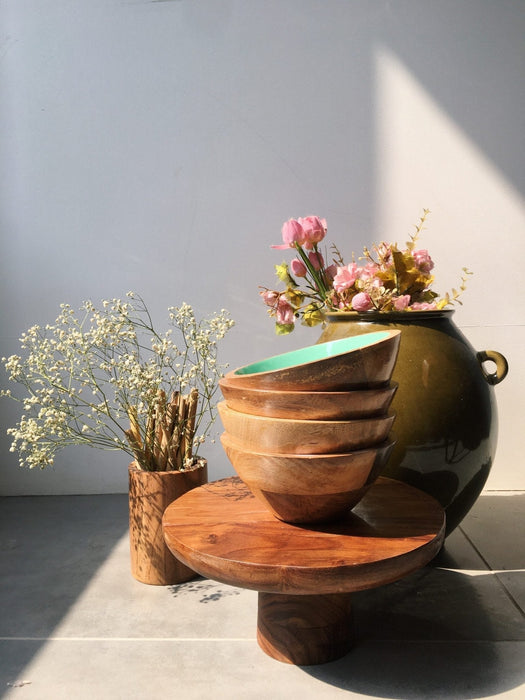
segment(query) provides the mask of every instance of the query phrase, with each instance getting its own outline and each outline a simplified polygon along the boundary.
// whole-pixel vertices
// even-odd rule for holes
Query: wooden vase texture
[[[497,410],[493,386],[501,381],[507,373],[507,362],[501,354],[492,350],[476,352],[452,320],[453,311],[431,311],[427,312],[359,313],[335,313],[327,315],[327,324],[318,341],[323,342],[385,329],[401,330],[401,343],[392,378],[399,386],[390,407],[396,415],[393,437],[396,443],[384,474],[417,487],[435,497],[446,510],[447,535],[459,524],[475,502],[487,480],[494,458],[497,440]],[[497,366],[493,373],[488,371],[485,364],[489,359]]]
[[[196,577],[196,573],[176,559],[165,544],[162,526],[162,517],[168,505],[189,491],[206,483],[208,479],[207,464],[206,460],[201,460],[197,466],[190,470],[155,472],[140,470],[132,463],[129,467],[129,520],[131,571],[134,578],[143,583],[154,585],[173,585],[191,580]]]

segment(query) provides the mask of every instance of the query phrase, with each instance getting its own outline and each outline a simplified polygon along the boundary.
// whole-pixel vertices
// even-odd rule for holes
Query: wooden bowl
[[[235,382],[238,386],[284,390],[310,390],[329,391],[382,386],[389,382],[397,357],[400,340],[400,330],[385,330],[321,343],[265,359],[229,372],[226,376],[231,383]]]
[[[357,390],[328,392],[318,391],[283,391],[275,389],[263,389],[240,386],[225,377],[219,380],[220,388],[229,408],[237,411],[256,415],[279,418],[289,418],[313,420],[348,420],[386,414],[397,389],[397,384],[392,383],[384,387]]]
[[[318,454],[347,452],[377,445],[385,441],[395,419],[395,414],[390,414],[355,420],[328,421],[274,418],[249,414],[231,410],[223,400],[218,403],[218,409],[224,428],[229,435],[247,449],[271,453],[298,454]]]
[[[393,447],[394,442],[385,442],[375,447],[343,454],[301,455],[270,454],[246,449],[227,433],[223,433],[221,441],[226,453],[236,472],[256,497],[260,499],[278,519],[292,523],[307,523],[322,522],[337,519],[353,508],[357,504],[384,469]]]

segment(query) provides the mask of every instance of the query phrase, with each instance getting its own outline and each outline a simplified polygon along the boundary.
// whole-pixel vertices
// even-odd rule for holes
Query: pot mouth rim
[[[374,310],[362,312],[352,311],[327,311],[322,314],[327,320],[339,322],[352,319],[361,320],[400,320],[407,321],[424,319],[439,318],[439,317],[446,318],[451,316],[455,313],[455,309],[435,309],[432,310],[394,311],[380,311]]]

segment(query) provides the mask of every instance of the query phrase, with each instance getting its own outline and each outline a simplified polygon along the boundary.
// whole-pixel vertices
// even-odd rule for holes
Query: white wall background
[[[347,256],[379,240],[404,242],[425,206],[433,211],[423,241],[436,261],[438,292],[456,284],[463,265],[475,272],[455,320],[477,349],[497,349],[508,357],[511,373],[497,389],[500,420],[500,447],[486,488],[523,490],[525,482],[522,447],[525,379],[522,357],[525,340],[523,274],[525,254],[524,145],[525,4],[520,0],[88,0],[1,0],[1,116],[1,255],[0,356],[17,352],[20,333],[32,324],[54,321],[60,303],[123,296],[129,288],[141,293],[160,320],[167,306],[187,300],[202,314],[226,306],[238,323],[223,348],[223,359],[235,366],[317,340],[319,329],[302,331],[277,339],[258,296],[258,285],[273,285],[273,265],[283,259],[269,244],[279,242],[282,221],[313,213],[328,219],[329,236]],[[94,493],[127,490],[127,459],[120,454],[74,449],[62,455],[52,470],[21,470],[3,433],[17,418],[17,406],[5,400],[0,405],[0,494]],[[211,479],[233,473],[218,443],[208,448]]]

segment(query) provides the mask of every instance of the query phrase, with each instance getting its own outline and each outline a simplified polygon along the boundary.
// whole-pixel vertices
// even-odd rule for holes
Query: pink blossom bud
[[[361,292],[352,297],[352,307],[355,311],[362,312],[367,311],[373,308],[373,304],[371,298],[369,294],[365,292]]]
[[[283,298],[281,298],[278,303],[276,314],[276,320],[278,324],[283,325],[287,325],[294,324],[295,320],[294,311],[292,306]]]
[[[393,298],[393,305],[395,310],[400,311],[406,309],[410,302],[410,295],[404,295],[397,297]]]
[[[260,293],[260,294],[265,304],[273,308],[279,299],[279,295],[276,291],[266,290]]]
[[[305,265],[302,261],[298,259],[293,259],[290,264],[290,268],[293,275],[297,277],[306,277],[307,273],[307,269]]]
[[[333,280],[335,277],[337,273],[337,267],[334,263],[325,269],[325,273],[328,279],[329,279]]]
[[[422,249],[411,252],[415,262],[418,269],[425,273],[429,273],[434,267],[434,263],[426,249]]]
[[[324,260],[322,255],[318,252],[312,251],[308,255],[310,262],[315,270],[318,270],[324,267]]]
[[[304,230],[298,220],[290,219],[282,225],[282,232],[283,244],[270,246],[273,248],[282,249],[295,247],[295,244],[303,245],[306,239],[306,235]]]
[[[306,248],[313,248],[313,245],[322,241],[326,234],[327,227],[326,220],[320,218],[316,216],[308,216],[298,220],[302,227],[305,233],[305,239],[304,243]]]

